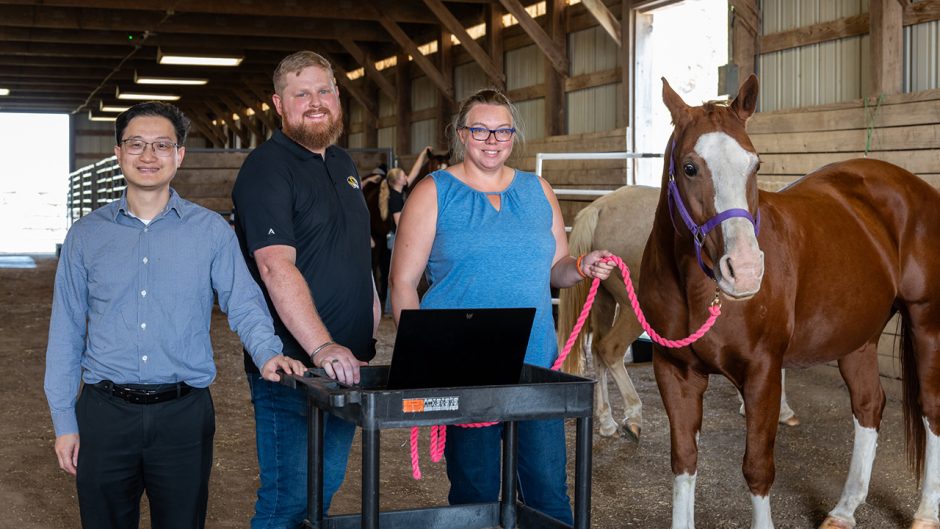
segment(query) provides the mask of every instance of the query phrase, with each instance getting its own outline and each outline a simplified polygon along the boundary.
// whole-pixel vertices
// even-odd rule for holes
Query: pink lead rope
[[[678,348],[687,346],[695,342],[710,330],[721,313],[721,305],[718,293],[708,309],[710,316],[698,330],[687,337],[679,340],[672,340],[664,338],[651,327],[639,305],[628,267],[621,258],[613,255],[602,260],[614,262],[621,271],[631,306],[641,326],[654,342],[668,348]],[[566,359],[586,320],[594,301],[600,282],[600,278],[594,278],[583,308],[572,331],[561,352],[552,366],[551,370],[558,370]],[[431,462],[439,462],[443,456],[446,439],[446,426],[442,425],[431,426],[430,441]],[[420,480],[422,476],[419,465],[418,445],[418,427],[412,427],[410,439],[411,445],[412,474],[414,479]],[[497,424],[497,422],[462,424],[456,426],[468,428],[478,428]]]

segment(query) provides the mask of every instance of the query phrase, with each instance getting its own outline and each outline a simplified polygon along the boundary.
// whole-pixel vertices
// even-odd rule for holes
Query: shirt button
[[[141,323],[140,328],[141,326],[141,329],[145,330],[147,326],[147,324],[145,323]]]
[[[149,361],[148,360],[148,356],[147,355],[143,355],[145,356],[142,356],[142,360],[145,362]]]
[[[150,261],[149,260],[147,257],[144,257],[142,260],[143,263],[146,264]]]
[[[142,231],[146,232],[149,232],[149,228],[146,228]]]
[[[146,297],[147,293],[146,289],[141,291],[141,296]]]

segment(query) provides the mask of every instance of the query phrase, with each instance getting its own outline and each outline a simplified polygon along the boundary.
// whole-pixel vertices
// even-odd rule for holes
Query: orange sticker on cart
[[[402,409],[403,413],[419,413],[441,411],[455,411],[459,410],[459,397],[454,396],[452,397],[434,397],[428,398],[406,399],[402,399]]]

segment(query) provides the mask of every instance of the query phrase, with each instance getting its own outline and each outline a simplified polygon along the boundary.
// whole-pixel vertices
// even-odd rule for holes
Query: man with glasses
[[[282,343],[274,333],[271,318],[261,292],[249,274],[232,231],[220,215],[180,198],[169,185],[184,157],[189,121],[175,106],[157,102],[137,104],[117,117],[115,154],[127,185],[121,198],[76,221],[66,236],[57,270],[46,360],[45,389],[56,433],[55,450],[61,468],[76,478],[82,526],[87,529],[131,529],[139,526],[140,499],[146,490],[154,529],[204,528],[215,422],[209,387],[216,374],[209,332],[214,295],[266,380],[278,381],[279,372],[302,374],[303,365],[282,355]]]
[[[300,51],[283,59],[274,73],[274,105],[283,126],[246,158],[234,185],[235,227],[252,275],[265,292],[286,355],[325,370],[327,375],[347,384],[359,382],[359,367],[375,355],[373,340],[380,316],[378,298],[372,281],[369,215],[356,166],[347,152],[334,144],[342,132],[342,110],[332,67],[326,59],[312,51]],[[252,529],[296,529],[305,518],[307,481],[307,407],[303,393],[262,379],[250,363],[245,362],[254,409],[261,484],[251,525]],[[324,423],[323,512],[327,512],[334,493],[343,481],[355,425],[327,413]]]

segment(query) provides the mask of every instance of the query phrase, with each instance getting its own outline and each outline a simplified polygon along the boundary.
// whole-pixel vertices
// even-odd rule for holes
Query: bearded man
[[[306,366],[323,368],[328,376],[347,384],[359,383],[359,368],[373,357],[380,308],[371,273],[369,212],[360,189],[360,179],[355,165],[346,151],[334,144],[344,129],[338,91],[330,62],[312,51],[300,51],[283,59],[274,73],[273,103],[283,126],[246,158],[235,182],[232,196],[235,207],[235,230],[251,274],[262,289],[274,319],[275,332],[284,343],[284,354],[302,361]],[[257,446],[261,482],[251,528],[294,529],[302,524],[306,514],[307,468],[307,408],[304,393],[263,379],[247,358],[245,364],[255,414]],[[356,426],[326,413],[324,428],[323,512],[327,513],[332,497],[342,483]]]

